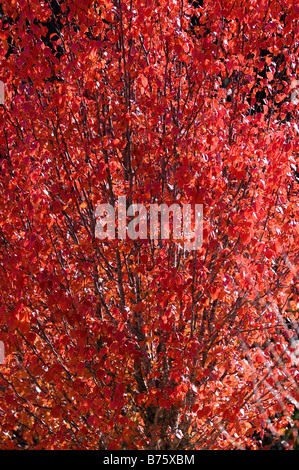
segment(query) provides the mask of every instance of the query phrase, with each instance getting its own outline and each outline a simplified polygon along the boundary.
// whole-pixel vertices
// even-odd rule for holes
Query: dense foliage
[[[299,400],[297,331],[298,311],[298,99],[298,65],[299,7],[296,0],[242,0],[207,0],[191,4],[185,0],[91,0],[39,1],[11,0],[2,2],[0,29],[1,80],[5,83],[5,104],[0,106],[0,338],[5,345],[5,364],[0,366],[0,449],[256,449],[266,432],[277,440],[291,428]],[[176,240],[99,240],[95,235],[97,204],[108,203],[115,206],[118,196],[126,196],[128,203],[204,204],[203,246],[189,252]],[[292,448],[297,433],[289,432],[281,447]]]

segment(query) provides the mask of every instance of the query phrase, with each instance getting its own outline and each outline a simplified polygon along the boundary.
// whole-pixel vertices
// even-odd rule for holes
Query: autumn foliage
[[[298,108],[297,103],[299,27],[299,8],[296,0],[242,0],[206,0],[192,4],[185,0],[94,0],[39,1],[11,0],[2,2],[0,57],[0,78],[5,84],[5,104],[0,107],[0,339],[5,345],[5,364],[0,366],[0,449],[257,449],[256,436],[270,431],[276,438],[284,432],[299,401],[297,332],[298,310],[298,183],[295,177],[298,158]],[[100,240],[95,237],[96,208],[99,203],[116,204],[118,196],[126,196],[129,202],[152,203],[203,203],[204,212],[203,246],[197,251],[184,251],[183,244],[172,240]],[[49,21],[56,30],[48,35]],[[292,448],[291,437],[283,447]]]

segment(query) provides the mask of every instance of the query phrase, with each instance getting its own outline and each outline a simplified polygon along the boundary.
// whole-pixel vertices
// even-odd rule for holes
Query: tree
[[[235,449],[256,446],[255,434],[269,428],[274,436],[281,434],[298,406],[298,361],[295,341],[298,316],[298,186],[291,165],[298,165],[298,107],[292,97],[297,85],[298,7],[293,0],[277,1],[206,1],[199,7],[186,1],[80,1],[48,2],[2,1],[1,58],[2,81],[6,84],[6,102],[1,107],[0,235],[1,239],[0,339],[5,343],[6,364],[0,367],[0,449]],[[201,249],[188,251],[175,239],[97,239],[96,234],[96,207],[103,202],[116,208],[118,197],[126,196],[127,204],[204,204],[203,243]],[[59,25],[49,47],[45,43],[47,23],[59,5]],[[262,105],[251,112],[260,88],[265,92]],[[198,16],[197,35],[189,26],[193,14]]]

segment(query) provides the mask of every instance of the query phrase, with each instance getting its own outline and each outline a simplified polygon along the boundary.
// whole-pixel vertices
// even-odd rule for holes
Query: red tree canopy
[[[296,0],[205,1],[192,4],[184,0],[40,1],[11,0],[2,2],[0,57],[1,79],[5,85],[5,101],[0,110],[0,339],[5,347],[5,364],[0,365],[0,449],[256,449],[254,436],[267,428],[276,436],[286,427],[298,402],[298,356],[296,350],[298,311],[298,184],[296,180],[298,156],[298,6]],[[185,251],[183,241],[168,239],[100,239],[95,236],[97,206],[103,202],[115,207],[119,196],[126,196],[128,203],[156,204],[203,204],[204,219],[203,244],[198,250]]]

